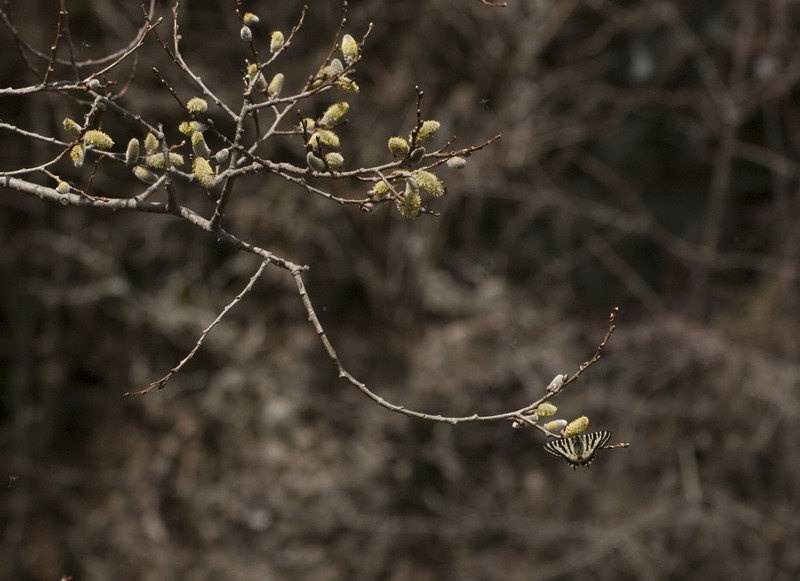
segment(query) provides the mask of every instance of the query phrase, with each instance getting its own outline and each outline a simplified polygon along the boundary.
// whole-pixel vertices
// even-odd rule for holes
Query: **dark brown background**
[[[542,450],[539,433],[502,424],[442,425],[414,420],[382,410],[340,381],[308,323],[288,274],[272,268],[214,332],[192,363],[162,391],[132,399],[121,396],[164,375],[191,348],[203,327],[244,287],[258,261],[219,247],[213,237],[167,217],[62,208],[9,190],[0,191],[0,487],[0,578],[20,580],[166,580],[689,579],[796,579],[800,572],[799,349],[798,79],[800,75],[799,3],[793,0],[690,2],[575,0],[511,0],[504,10],[465,0],[352,1],[347,30],[358,36],[374,21],[342,139],[349,168],[386,162],[386,138],[407,133],[414,120],[414,85],[424,88],[426,116],[443,122],[438,144],[457,134],[459,147],[504,134],[459,172],[442,171],[450,193],[433,207],[443,216],[406,221],[387,206],[370,215],[333,204],[263,175],[242,183],[224,227],[291,260],[309,265],[308,290],[346,366],[382,396],[414,409],[452,415],[509,411],[533,401],[556,373],[571,372],[595,350],[613,305],[622,308],[618,327],[604,359],[556,401],[567,418],[583,415],[631,448],[602,453],[590,468],[574,471]],[[183,4],[181,26],[185,59],[236,109],[245,54],[232,2]],[[122,47],[142,20],[133,2],[68,2],[80,59]],[[156,64],[185,98],[190,87],[151,40],[142,51],[124,106],[174,128],[182,114],[155,82],[149,68]],[[294,45],[277,64],[297,91],[327,52],[340,14],[337,3],[314,1]],[[0,118],[29,130],[60,136],[60,119],[86,113],[76,102],[51,94],[0,99]],[[56,26],[52,2],[13,2],[17,24],[33,45],[46,52]],[[5,131],[0,134],[2,171],[44,162],[54,150]],[[255,37],[295,24],[300,2],[248,4],[263,19]],[[33,84],[3,29],[0,87]],[[96,179],[97,192],[125,198],[141,191],[129,174],[113,171]],[[301,143],[288,139],[265,150],[276,159],[302,161]],[[363,184],[336,182],[337,196],[363,196]],[[106,117],[118,144],[129,140],[131,128]],[[209,212],[199,193],[187,188],[183,202]],[[303,105],[303,114],[315,115],[334,97]],[[62,178],[88,177],[64,164]]]

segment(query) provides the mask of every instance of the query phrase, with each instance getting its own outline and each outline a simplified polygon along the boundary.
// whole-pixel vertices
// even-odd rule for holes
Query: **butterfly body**
[[[611,435],[611,431],[598,431],[552,440],[544,445],[545,450],[554,455],[560,457],[574,468],[585,465],[588,466],[594,459],[598,450],[607,443]]]

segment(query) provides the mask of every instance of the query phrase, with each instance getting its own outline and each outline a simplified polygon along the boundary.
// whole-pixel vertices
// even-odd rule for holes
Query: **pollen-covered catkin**
[[[345,34],[342,39],[341,46],[341,50],[345,61],[348,65],[353,63],[358,56],[359,50],[358,45],[354,38],[349,34]]]

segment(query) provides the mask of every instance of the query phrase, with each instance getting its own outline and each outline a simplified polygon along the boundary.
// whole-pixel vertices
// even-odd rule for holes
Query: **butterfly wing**
[[[549,442],[544,445],[545,450],[554,455],[560,457],[574,468],[578,466],[584,465],[588,466],[594,459],[598,450],[607,443],[611,435],[611,431],[598,431],[569,437],[556,439]]]

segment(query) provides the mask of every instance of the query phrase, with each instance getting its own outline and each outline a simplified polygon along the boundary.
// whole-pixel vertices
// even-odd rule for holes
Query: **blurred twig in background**
[[[791,0],[711,3],[597,0],[510,2],[502,9],[459,0],[390,3],[366,0],[351,6],[345,31],[371,31],[353,79],[362,89],[339,132],[344,173],[391,164],[362,183],[305,169],[308,139],[303,131],[264,141],[256,155],[222,140],[236,131],[235,119],[209,101],[207,145],[231,150],[253,172],[240,171],[217,231],[313,267],[302,275],[321,324],[352,376],[412,410],[447,410],[453,417],[520,409],[537,399],[554,374],[572,369],[597,347],[598,321],[616,304],[621,314],[607,357],[559,397],[559,408],[636,445],[575,471],[546,454],[536,430],[511,430],[508,421],[456,427],[390,414],[339,380],[287,278],[263,275],[164,390],[144,398],[119,398],[175,366],[267,257],[208,242],[209,231],[186,219],[102,210],[101,204],[160,204],[164,182],[131,201],[133,175],[122,159],[125,137],[158,120],[174,153],[191,151],[190,137],[174,130],[187,118],[150,70],[155,66],[182,103],[199,92],[143,27],[141,7],[102,1],[69,6],[69,34],[51,51],[60,16],[43,2],[19,3],[0,38],[6,59],[0,62],[0,87],[27,88],[21,96],[0,88],[0,172],[47,168],[28,181],[31,195],[5,189],[0,199],[1,461],[11,485],[0,495],[4,540],[0,555],[1,576],[19,579],[95,578],[356,579],[538,579],[797,578],[799,462],[796,456],[799,366],[798,217],[798,2]],[[240,102],[248,65],[266,62],[271,30],[292,30],[300,12],[295,3],[271,2],[268,11],[234,2],[181,7],[180,54],[187,66],[225,103]],[[424,117],[441,122],[440,140],[460,150],[502,132],[503,138],[469,158],[462,172],[438,166],[449,193],[421,206],[440,215],[408,220],[392,207],[406,191],[401,183],[367,215],[359,211],[371,189],[403,164],[386,152],[387,136],[406,136],[417,125],[413,86],[425,88]],[[40,90],[50,63],[49,83],[66,71],[79,98],[122,94],[142,120],[96,109],[101,130],[120,142],[108,152],[89,151],[80,172],[62,154],[73,139],[59,129],[65,116],[81,122],[89,107]],[[282,98],[313,82],[342,20],[340,4],[311,5],[294,37]],[[222,184],[205,193],[186,166],[155,172],[175,185],[174,203],[212,217]],[[312,95],[299,118],[316,118],[343,98],[339,88]],[[59,173],[79,208],[42,203],[34,192],[55,190]],[[171,13],[153,5],[151,19],[161,39],[170,40]],[[252,29],[256,54],[239,36],[247,9],[261,16]],[[117,63],[94,90],[72,66],[97,70]],[[245,135],[282,135],[265,122],[243,126]],[[276,119],[272,105],[257,108],[262,119]],[[268,85],[278,69],[260,69]],[[23,140],[19,131],[50,138]],[[295,132],[296,111],[284,116]]]

